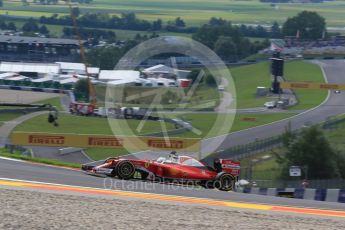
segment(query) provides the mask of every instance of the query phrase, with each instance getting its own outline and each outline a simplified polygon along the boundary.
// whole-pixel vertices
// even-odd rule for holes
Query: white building
[[[85,74],[85,65],[81,63],[77,63],[63,62],[57,62],[55,63],[60,65],[60,72],[63,74]]]
[[[10,72],[21,73],[27,73],[31,75],[34,75],[39,77],[44,76],[48,74],[57,74],[60,72],[60,68],[59,64],[39,63],[33,63],[13,62],[1,62],[0,65],[0,73]]]
[[[30,78],[24,76],[18,75],[20,76],[9,77],[11,78],[6,78],[6,80],[15,81],[30,81]]]
[[[118,80],[108,81],[107,84],[108,85],[114,86],[119,85],[134,84],[135,84],[136,80],[128,79],[120,79],[122,80]]]
[[[2,80],[6,80],[4,79],[10,78],[15,76],[19,76],[17,73],[9,72],[5,73],[1,73],[0,75],[0,79]]]
[[[98,80],[106,82],[113,81],[111,82],[117,81],[134,82],[140,77],[140,73],[139,71],[131,70],[101,70],[101,72],[99,74]]]
[[[175,69],[164,65],[160,64],[144,69],[145,70],[141,71],[149,77],[157,77],[170,78],[185,79],[191,71]]]
[[[78,81],[80,80],[76,78],[65,78],[67,79],[60,80],[60,84],[63,85],[67,84],[71,84],[71,85],[77,82]]]
[[[172,87],[176,86],[176,81],[174,80],[169,79],[165,78],[147,78],[147,80],[151,81],[153,87],[161,87],[163,86],[168,87]]]
[[[60,65],[60,72],[63,74],[77,74],[86,75],[85,69],[85,65],[82,63],[61,62],[60,62],[55,62]],[[98,76],[100,69],[97,67],[87,67],[88,74],[89,74],[94,77]]]
[[[100,69],[97,67],[89,67],[87,68],[88,74],[89,74],[93,77],[97,77],[99,75]]]
[[[31,80],[31,82],[36,83],[45,83],[52,82],[53,81],[52,77],[43,77],[45,78],[40,78]]]

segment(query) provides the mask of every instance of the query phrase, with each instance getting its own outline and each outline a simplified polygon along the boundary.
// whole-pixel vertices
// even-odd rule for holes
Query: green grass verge
[[[12,120],[24,114],[20,112],[14,112],[12,113],[0,113],[0,122],[3,122]]]
[[[46,115],[41,115],[24,122],[16,127],[14,131],[31,132],[63,133],[91,134],[99,134],[112,135],[113,133],[110,127],[106,118],[92,117],[75,116],[62,114],[58,118],[59,126],[55,127],[50,124],[46,121]],[[121,135],[126,135],[139,134],[136,130],[140,122],[139,120],[130,120],[115,119],[113,120],[118,126],[123,128],[117,130],[116,134]],[[157,132],[161,132],[161,126],[160,122],[152,121],[146,121],[140,133],[141,134],[145,134]],[[168,130],[176,128],[170,123],[165,123]]]
[[[33,103],[36,104],[51,104],[51,105],[56,107],[59,111],[63,110],[61,103],[60,97],[58,96],[59,97],[54,97],[49,99],[41,100]]]
[[[80,168],[81,166],[80,164],[74,163],[63,162],[61,161],[43,158],[34,158],[27,156],[23,156],[18,153],[12,153],[14,154],[9,153],[6,149],[0,149],[0,156],[17,159],[33,162],[40,163],[57,166],[61,166],[75,168]]]
[[[212,132],[211,130],[217,118],[217,114],[207,114],[191,114],[177,115],[177,117],[191,122],[192,126],[202,132],[200,136],[190,131],[176,136],[180,137],[199,138],[207,138],[228,133],[238,131],[249,128],[266,124],[272,122],[284,119],[296,115],[293,113],[259,114],[254,113],[246,114],[236,114],[231,130],[227,130],[224,128],[229,126],[220,123]],[[232,115],[219,114],[220,118],[224,120],[224,116],[234,116]]]
[[[324,83],[325,81],[321,70],[319,66],[305,61],[293,61],[286,64],[285,78],[290,81],[299,82],[305,81],[308,82],[315,82]],[[328,92],[327,90],[301,89],[294,90],[298,98],[299,103],[295,106],[291,107],[291,109],[307,109],[315,107],[322,103],[326,99]]]
[[[266,151],[247,158],[241,159],[241,167],[246,168],[250,167],[250,162],[258,160],[260,161],[252,166],[252,176],[253,180],[257,179],[262,180],[272,180],[279,179],[281,172],[280,165],[277,163],[276,158],[273,152],[275,152],[281,155],[285,152],[283,148],[276,148],[270,151]],[[330,143],[332,147],[339,151],[341,151],[344,155],[345,151],[345,145],[344,141],[345,133],[345,123],[341,123],[337,125],[331,130],[325,131],[324,133],[327,139]],[[271,158],[267,160],[262,160],[262,156],[270,156]],[[345,114],[337,117],[340,119],[345,117]]]
[[[262,107],[264,103],[271,99],[263,98],[256,98],[256,89],[258,86],[269,87],[271,83],[269,71],[269,62],[262,62],[257,64],[248,65],[232,68],[230,68],[231,74],[236,88],[236,92],[237,108],[245,108]]]
[[[244,158],[240,160],[241,164],[241,177],[244,178],[250,175],[246,175],[247,172],[248,174],[248,170],[251,166],[252,170],[252,180],[273,180],[278,179],[281,172],[279,164],[276,162],[276,158],[272,152],[270,151],[266,151],[268,152],[263,152],[250,157]],[[282,151],[281,149],[277,149],[274,151]]]
[[[161,101],[159,101],[159,106],[165,109],[170,109],[181,108],[181,102],[188,93],[190,91],[180,88],[170,88],[134,87],[126,87],[124,90],[121,86],[115,87],[111,90],[113,93],[112,97],[116,99],[116,98],[120,98],[120,100],[114,102],[119,103],[123,106],[132,107],[138,107],[147,108],[154,105],[151,105],[155,99],[156,93],[161,92],[163,96]],[[220,95],[218,90],[216,86],[210,86],[203,82],[198,85],[192,95],[185,104],[185,108],[204,109],[213,110],[219,103],[220,99]],[[95,88],[95,92],[97,99],[97,104],[100,106],[104,106],[106,90],[106,86],[98,85]],[[124,103],[122,98],[124,94],[128,97],[134,96],[136,99],[131,100],[125,103]],[[138,96],[145,95],[146,92],[150,95],[137,98]]]
[[[0,111],[0,126],[5,122],[12,120],[20,116],[24,115],[24,114],[20,112],[6,113],[1,113],[1,108]]]
[[[262,62],[256,64],[248,65],[232,68],[230,69],[236,89],[237,108],[245,108],[262,107],[265,102],[272,100],[277,99],[277,95],[270,98],[264,97],[257,98],[255,95],[257,86],[271,87],[271,82],[269,70],[270,69],[269,62]],[[300,82],[304,81],[311,82],[317,82],[324,83],[325,81],[321,70],[319,66],[306,61],[296,60],[298,61],[286,61],[284,68],[284,72],[285,78],[289,81],[296,81]],[[327,96],[327,91],[317,90],[294,90],[300,102],[296,105],[289,108],[298,110],[303,109],[310,109],[322,103]]]

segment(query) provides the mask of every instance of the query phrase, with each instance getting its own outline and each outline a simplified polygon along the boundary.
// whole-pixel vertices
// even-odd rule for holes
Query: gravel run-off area
[[[18,190],[0,188],[0,229],[127,229],[209,229],[290,229],[302,229],[306,230],[315,229],[326,230],[337,229],[345,229],[345,220],[340,218],[311,216],[260,211],[228,208],[210,207],[199,205],[189,205],[136,200],[137,199],[124,199],[111,196],[107,197],[99,197],[42,192],[38,191]]]

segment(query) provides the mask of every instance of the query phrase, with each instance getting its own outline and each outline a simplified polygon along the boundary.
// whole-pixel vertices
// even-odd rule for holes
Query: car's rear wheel
[[[218,183],[217,188],[222,191],[229,191],[233,190],[235,180],[234,176],[228,173],[223,173],[218,176],[217,181]]]
[[[134,177],[135,171],[135,166],[129,161],[121,161],[117,164],[116,169],[116,175],[121,179],[126,179],[124,180],[132,179]]]

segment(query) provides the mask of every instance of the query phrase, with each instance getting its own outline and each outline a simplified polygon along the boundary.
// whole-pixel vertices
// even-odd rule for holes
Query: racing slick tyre
[[[135,167],[130,161],[124,160],[119,162],[116,167],[116,174],[118,177],[118,178],[126,180],[131,179],[134,177],[135,171]]]
[[[232,191],[234,186],[235,179],[234,176],[228,173],[222,173],[218,174],[216,180],[217,184],[216,188],[222,191]]]

